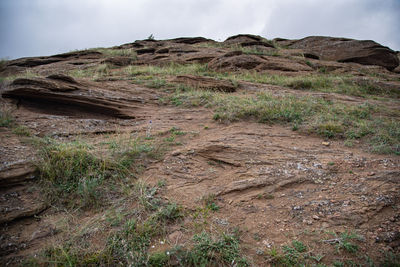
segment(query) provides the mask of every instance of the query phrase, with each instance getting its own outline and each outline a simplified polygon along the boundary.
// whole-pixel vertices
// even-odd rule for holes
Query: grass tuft
[[[110,176],[110,171],[115,167],[110,163],[103,159],[98,158],[92,154],[88,145],[83,143],[65,143],[61,144],[52,142],[42,148],[42,160],[38,165],[41,175],[41,179],[47,190],[47,195],[52,203],[60,202],[68,207],[84,207],[97,206],[100,201],[99,190],[105,179]]]
[[[0,110],[0,127],[11,127],[14,122],[15,121],[10,109],[5,109],[7,108],[3,107]]]
[[[179,266],[248,266],[250,265],[245,257],[240,256],[239,238],[233,234],[223,234],[217,239],[212,238],[208,233],[204,232],[193,236],[193,248],[189,250],[178,247],[169,252],[169,262],[177,262]],[[173,266],[169,264],[165,266]]]

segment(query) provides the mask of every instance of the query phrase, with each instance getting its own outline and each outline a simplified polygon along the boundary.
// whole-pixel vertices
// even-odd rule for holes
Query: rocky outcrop
[[[266,39],[262,38],[263,37],[256,35],[244,34],[240,34],[238,35],[232,36],[228,38],[224,41],[224,43],[229,44],[240,45],[244,47],[249,46],[260,46],[269,47],[273,47],[275,46],[271,43],[266,41]]]
[[[78,59],[99,59],[103,55],[99,52],[90,50],[84,50],[82,51],[77,51],[60,54],[55,55],[47,57],[33,57],[23,58],[12,60],[8,62],[7,66],[28,67],[33,67],[64,61],[80,58]]]
[[[28,186],[17,186],[19,187],[14,187],[4,190],[3,188],[0,192],[0,224],[8,223],[14,220],[21,218],[33,216],[41,212],[47,208],[47,204],[44,200],[39,189]]]
[[[13,186],[35,178],[37,173],[37,169],[33,164],[29,163],[18,163],[6,167],[0,170],[0,185],[2,188],[7,187]]]
[[[172,39],[168,40],[177,43],[190,44],[194,44],[206,42],[214,42],[213,40],[202,37],[181,37],[179,38]]]
[[[41,195],[39,188],[32,183],[37,177],[38,173],[36,166],[29,162],[16,162],[8,165],[0,169],[0,224],[7,223],[20,218],[32,216],[37,214],[44,210],[47,206],[47,205]]]
[[[133,118],[132,111],[134,107],[121,99],[116,97],[114,98],[109,95],[106,96],[100,89],[92,90],[90,86],[80,83],[68,76],[57,74],[42,78],[20,78],[13,81],[9,87],[2,94],[3,97],[24,100],[37,103],[43,106],[50,104],[60,105],[70,109],[81,109],[86,112],[91,113],[97,113],[114,117],[126,119]]]
[[[154,54],[156,50],[155,48],[140,48],[142,49],[137,49],[136,52],[138,55],[147,54]]]
[[[353,62],[366,65],[376,65],[384,67],[389,70],[395,69],[399,64],[399,60],[394,51],[373,41],[365,40],[362,41],[344,38],[340,38],[317,36],[311,36],[295,41],[290,47],[304,50],[306,52],[316,54],[320,59],[341,62]]]
[[[230,81],[224,80],[220,80],[208,77],[199,76],[187,75],[181,75],[176,77],[173,81],[174,82],[183,84],[188,85],[195,88],[215,91],[230,92],[235,92],[237,87],[233,85]]]
[[[232,53],[233,56],[225,55],[221,57],[216,58],[209,63],[209,67],[216,70],[252,70],[252,69],[260,71],[272,70],[277,71],[288,71],[292,72],[301,71],[312,71],[313,69],[307,65],[299,63],[295,61],[284,58],[270,57],[253,55],[239,54]]]

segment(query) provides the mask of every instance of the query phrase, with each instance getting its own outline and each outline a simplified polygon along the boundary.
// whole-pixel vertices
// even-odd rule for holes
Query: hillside
[[[375,42],[315,36],[297,40],[278,39],[268,40],[260,36],[240,34],[219,42],[200,37],[160,40],[148,39],[109,48],[96,48],[44,57],[23,58],[0,62],[1,93],[0,144],[0,190],[1,234],[0,263],[4,266],[187,266],[357,266],[400,266],[400,54]]]

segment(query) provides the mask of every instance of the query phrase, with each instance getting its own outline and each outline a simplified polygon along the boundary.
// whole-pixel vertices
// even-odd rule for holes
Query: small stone
[[[371,172],[366,175],[370,176],[374,176],[376,174],[373,172]]]
[[[264,254],[263,250],[259,249],[257,249],[256,252],[257,255],[263,255]]]
[[[181,151],[174,151],[173,153],[172,151],[172,156],[177,156],[181,154]]]
[[[321,226],[323,227],[321,228],[328,228],[329,226],[330,225],[326,222],[323,222]]]
[[[320,218],[316,215],[314,215],[311,217],[315,220],[319,220]]]
[[[330,142],[322,142],[322,145],[326,146],[330,146]]]

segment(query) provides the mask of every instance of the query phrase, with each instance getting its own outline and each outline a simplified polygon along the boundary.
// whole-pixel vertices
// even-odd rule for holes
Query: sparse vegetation
[[[127,266],[197,266],[222,265],[249,266],[248,261],[240,255],[239,240],[237,234],[224,233],[215,238],[205,232],[193,236],[192,246],[185,248],[181,246],[176,246],[164,251],[150,253],[149,246],[167,234],[169,225],[178,222],[184,215],[184,210],[179,205],[172,203],[164,203],[154,195],[158,189],[145,186],[142,182],[138,182],[135,191],[136,199],[140,200],[138,208],[139,216],[133,217],[128,213],[124,216],[119,213],[107,218],[113,218],[112,220],[106,219],[113,226],[123,225],[110,234],[102,249],[94,251],[89,248],[85,248],[85,234],[70,237],[68,241],[55,246],[49,247],[35,258],[30,258],[26,263],[33,264],[49,264],[54,263],[58,266],[79,266],[92,265],[111,266],[121,264]]]
[[[0,109],[0,127],[9,127],[13,124],[14,120],[13,115],[12,117],[11,111],[10,109],[5,107],[6,106],[2,106]]]
[[[20,136],[31,136],[31,133],[28,127],[21,125],[19,126],[17,126],[12,129],[12,132]]]
[[[218,239],[214,238],[205,232],[193,236],[193,248],[188,250],[181,247],[177,247],[168,252],[167,257],[168,261],[164,261],[165,266],[176,266],[172,263],[178,262],[178,266],[250,266],[248,260],[244,257],[240,255],[239,238],[234,234],[227,234],[223,233]]]
[[[159,148],[152,144],[144,142],[139,139],[129,140],[122,145],[124,146],[113,145],[109,155],[100,156],[96,155],[93,146],[86,143],[80,142],[60,143],[50,140],[41,143],[41,150],[42,160],[38,165],[40,172],[44,190],[51,203],[55,203],[68,208],[83,208],[96,207],[105,204],[104,194],[113,188],[112,184],[119,182],[126,182],[135,177],[142,169],[146,159],[154,159],[159,157],[161,152]]]
[[[87,207],[99,205],[101,198],[100,189],[106,179],[110,177],[112,171],[117,168],[112,162],[96,157],[90,150],[92,149],[87,144],[81,143],[64,143],[60,144],[52,142],[43,147],[42,152],[42,161],[39,165],[42,182],[47,191],[46,194],[52,203],[58,202],[70,208],[79,207]]]
[[[104,55],[112,57],[116,56],[120,56],[129,57],[135,60],[137,59],[137,55],[136,51],[132,48],[123,49],[111,48],[98,48],[94,50],[97,51],[103,54]]]
[[[216,196],[213,194],[209,194],[205,196],[204,196],[202,200],[206,209],[208,209],[212,211],[217,211],[221,208],[216,204]]]
[[[177,90],[175,94],[171,96],[170,100],[172,104],[190,106],[202,106],[211,107],[215,110],[214,115],[215,120],[224,122],[228,122],[252,118],[262,123],[290,123],[297,130],[309,133],[314,133],[326,138],[343,138],[347,140],[351,140],[363,138],[369,140],[370,145],[369,150],[378,153],[391,153],[398,154],[400,139],[399,129],[397,120],[387,118],[379,116],[379,112],[385,115],[385,109],[367,103],[356,106],[350,106],[338,103],[335,104],[330,101],[312,97],[276,96],[266,93],[259,93],[255,96],[239,95],[230,95],[207,91],[192,90],[183,91]]]
[[[241,51],[245,54],[254,55],[273,56],[280,56],[279,50],[278,49],[270,48],[262,48],[264,49],[248,47],[236,46],[234,46],[230,49],[234,50]]]
[[[362,237],[354,233],[345,231],[339,237],[333,238],[335,239],[324,240],[324,242],[332,244],[335,244],[337,251],[344,250],[350,253],[355,253],[357,252],[359,248],[357,244],[353,243],[353,241],[362,241],[363,239]]]
[[[334,70],[337,65],[304,57],[297,50],[285,51],[275,43],[273,47],[229,45],[225,43],[211,42],[195,44],[195,50],[178,49],[190,45],[171,41],[156,42],[151,34],[146,42],[112,48],[90,49],[103,53],[89,60],[85,58],[64,63],[30,68],[14,76],[1,78],[6,87],[9,80],[21,77],[47,76],[51,67],[75,77],[91,79],[99,83],[81,81],[101,105],[91,108],[90,97],[85,99],[90,108],[74,109],[69,117],[66,104],[55,113],[43,114],[27,101],[19,101],[14,116],[10,109],[0,108],[0,124],[2,136],[11,137],[10,149],[3,158],[14,160],[12,153],[22,151],[29,145],[29,156],[37,147],[38,189],[27,186],[24,190],[45,196],[49,210],[37,215],[41,229],[29,232],[33,225],[23,234],[39,245],[31,248],[34,254],[25,264],[29,266],[263,266],[400,266],[400,257],[391,250],[392,242],[375,242],[374,238],[392,232],[398,218],[388,214],[398,211],[397,199],[391,183],[395,175],[396,155],[400,155],[400,113],[397,108],[400,94],[389,82],[397,81],[396,74],[388,72],[378,73],[379,68],[371,67],[371,73],[359,66]],[[245,70],[217,71],[202,63],[193,63],[186,58],[203,61],[202,52],[205,47],[228,57],[225,53],[238,50],[249,55],[285,57],[310,66],[313,70],[288,72],[273,70],[259,71]],[[178,82],[177,75],[190,75],[211,77],[234,86],[234,92],[213,91],[217,86],[202,87],[188,81]],[[115,100],[115,109],[127,110],[125,118],[96,112],[102,107],[102,97],[105,105]],[[363,220],[373,212],[378,212],[373,224],[342,232],[362,216]],[[12,232],[17,232],[12,224],[5,224],[5,240],[14,247]],[[62,87],[51,93],[72,96],[81,92]],[[138,57],[135,51],[147,43],[150,49],[139,55],[140,62],[132,63]],[[390,155],[377,158],[357,151],[361,147],[370,152]],[[36,111],[40,117],[23,117],[30,111]],[[109,57],[131,57],[120,63]],[[37,254],[41,240],[48,246]],[[185,64],[167,62],[177,57]],[[70,132],[67,128],[74,121],[78,122]],[[343,225],[331,223],[337,216]],[[374,228],[385,220],[381,231]],[[41,118],[40,124],[36,125],[32,118]],[[241,238],[245,242],[244,251],[240,247]],[[357,216],[346,216],[355,210]],[[312,135],[303,143],[301,138]],[[66,117],[66,124],[58,128]],[[102,89],[95,92],[96,84]],[[34,173],[30,165],[27,171]],[[41,137],[48,134],[54,137]]]
[[[282,250],[283,254],[280,253],[277,248],[273,248],[267,252],[267,256],[270,262],[274,266],[301,266],[306,264],[306,262],[310,263],[311,262],[318,262],[322,259],[318,258],[311,258],[311,256],[308,252],[308,248],[301,242],[294,239],[290,245],[286,245],[282,246]]]
[[[1,70],[7,65],[8,61],[7,59],[1,58],[0,59],[0,70]]]

